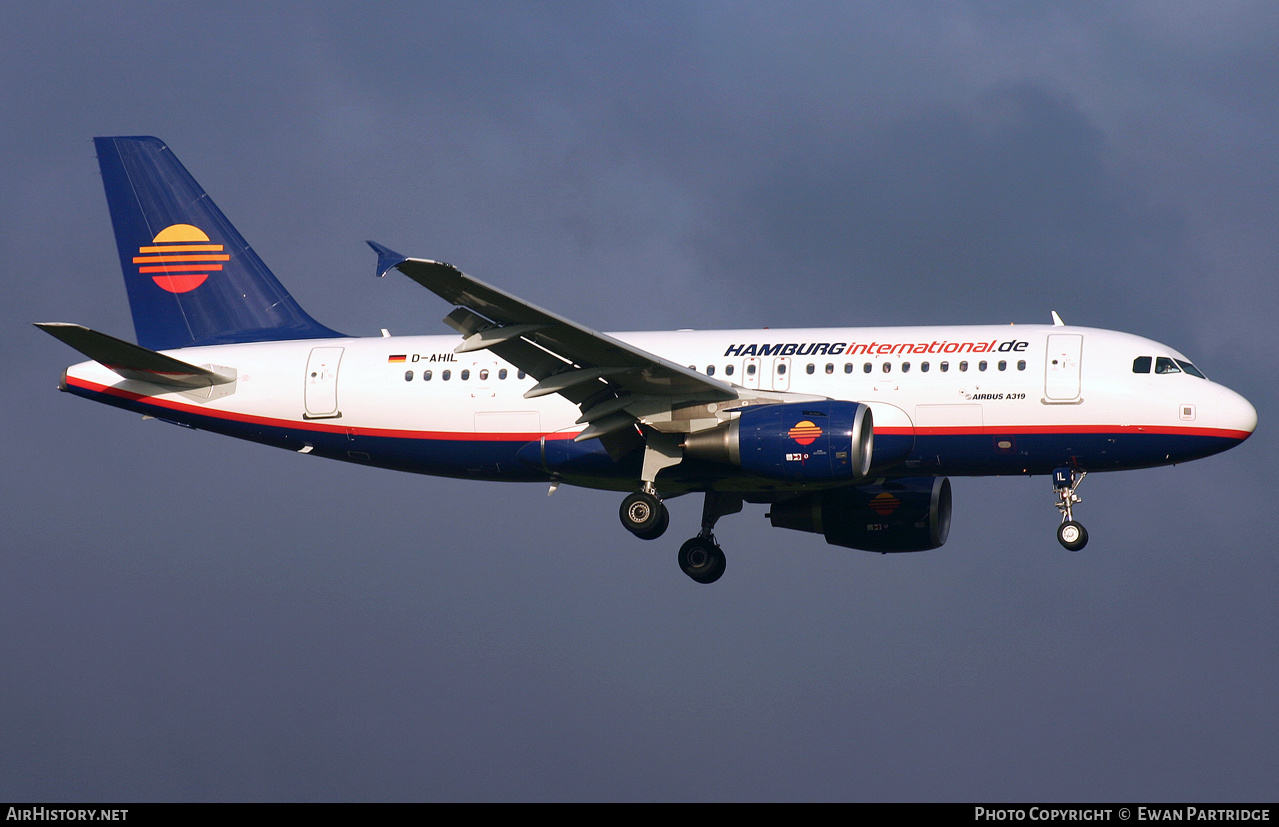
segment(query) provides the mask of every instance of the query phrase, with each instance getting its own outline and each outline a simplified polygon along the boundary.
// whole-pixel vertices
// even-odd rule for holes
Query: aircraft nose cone
[[[1250,402],[1241,395],[1229,389],[1223,389],[1217,398],[1218,420],[1218,427],[1223,429],[1242,432],[1241,438],[1245,439],[1254,432],[1257,424],[1257,415],[1256,410]]]

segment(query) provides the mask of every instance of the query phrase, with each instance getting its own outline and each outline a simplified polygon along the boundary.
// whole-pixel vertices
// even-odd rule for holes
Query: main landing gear
[[[696,582],[704,584],[715,583],[722,575],[726,567],[726,556],[713,536],[713,527],[720,517],[741,511],[743,504],[740,497],[711,491],[706,493],[703,509],[701,532],[681,546],[677,560],[682,571]],[[651,484],[646,484],[643,490],[628,495],[623,501],[619,513],[623,526],[640,539],[651,540],[661,536],[669,525],[669,512]]]
[[[1058,468],[1053,473],[1053,485],[1058,498],[1056,505],[1062,514],[1062,522],[1057,531],[1057,539],[1067,550],[1078,551],[1085,547],[1089,539],[1087,531],[1083,525],[1073,519],[1072,507],[1082,501],[1075,492],[1086,475],[1086,471],[1077,472],[1069,468]]]
[[[713,527],[720,517],[742,511],[743,503],[740,497],[709,490],[705,495],[701,530],[697,536],[684,543],[679,550],[678,561],[681,570],[696,582],[704,584],[715,583],[722,575],[726,567],[726,556],[713,536]]]
[[[622,502],[619,513],[623,526],[637,537],[646,540],[657,539],[665,532],[669,524],[669,514],[657,491],[654,483],[660,470],[679,463],[682,459],[682,449],[677,435],[653,433],[646,440],[641,477],[641,489],[627,496]]]
[[[669,513],[665,505],[657,495],[654,487],[647,483],[643,490],[628,495],[622,502],[619,513],[623,526],[637,537],[644,540],[657,539],[665,532],[669,524]]]

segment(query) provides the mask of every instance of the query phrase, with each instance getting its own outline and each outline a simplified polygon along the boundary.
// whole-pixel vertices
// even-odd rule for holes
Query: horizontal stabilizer
[[[127,379],[169,387],[179,390],[189,390],[234,382],[235,376],[196,366],[77,324],[65,323],[35,323],[36,326],[88,357]]]

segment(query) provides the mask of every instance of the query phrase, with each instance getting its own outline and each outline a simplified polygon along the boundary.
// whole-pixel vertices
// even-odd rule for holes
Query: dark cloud
[[[725,220],[741,227],[751,246],[706,251],[706,266],[727,281],[777,296],[787,324],[813,312],[804,297],[822,295],[826,314],[851,314],[862,323],[946,322],[958,314],[974,321],[1045,321],[1051,308],[1078,323],[1149,328],[1170,312],[1184,312],[1177,290],[1196,269],[1183,218],[1152,206],[1141,184],[1113,166],[1103,135],[1067,97],[1033,86],[993,89],[969,110],[942,110],[884,125],[871,144],[850,149],[801,137],[733,202],[738,212]],[[783,297],[797,280],[809,288],[787,303]]]

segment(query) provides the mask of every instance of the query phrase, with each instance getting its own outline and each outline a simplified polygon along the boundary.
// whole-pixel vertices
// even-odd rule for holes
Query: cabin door
[[[1045,365],[1045,396],[1049,401],[1064,402],[1079,399],[1081,392],[1081,376],[1082,334],[1052,334],[1047,337],[1047,345]]]
[[[306,368],[305,387],[305,419],[336,418],[341,416],[338,406],[337,395],[338,368],[344,351],[343,347],[316,347],[311,349]]]

